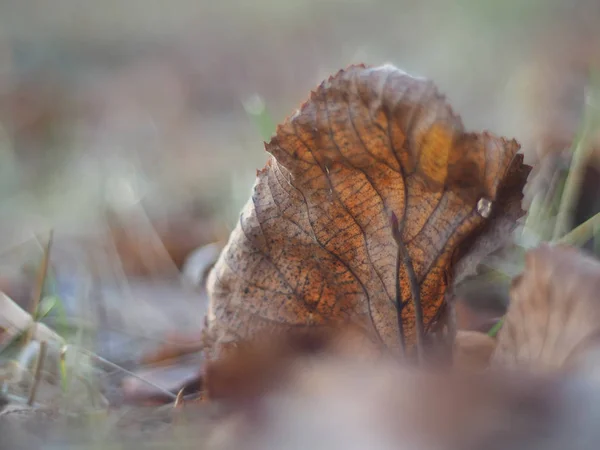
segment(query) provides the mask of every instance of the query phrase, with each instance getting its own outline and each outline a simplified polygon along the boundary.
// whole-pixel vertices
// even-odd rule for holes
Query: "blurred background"
[[[146,336],[188,324],[192,330],[201,325],[202,309],[199,293],[179,289],[179,271],[192,251],[205,244],[226,239],[251,191],[256,171],[267,159],[262,142],[274,126],[291,113],[323,78],[352,63],[393,64],[410,73],[433,79],[471,131],[486,129],[520,141],[529,161],[546,148],[564,146],[576,131],[589,69],[600,51],[600,2],[593,0],[286,0],[279,1],[133,0],[2,0],[0,8],[0,288],[24,306],[30,297],[32,280],[50,229],[54,230],[52,265],[56,288],[69,309],[81,308],[82,298],[103,297],[106,311],[88,307],[91,318],[108,317],[112,328]],[[152,313],[142,313],[142,304],[153,303]],[[150,323],[163,326],[149,332]]]

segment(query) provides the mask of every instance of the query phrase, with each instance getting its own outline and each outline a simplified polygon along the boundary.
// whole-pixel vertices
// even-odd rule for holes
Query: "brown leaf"
[[[461,121],[430,81],[410,76],[390,66],[372,68],[353,66],[322,83],[300,110],[284,122],[266,148],[271,155],[264,169],[258,172],[254,191],[207,282],[211,298],[206,339],[208,357],[215,356],[223,344],[252,336],[260,330],[281,330],[298,327],[354,323],[373,341],[397,350],[400,346],[396,304],[396,288],[398,248],[389,223],[392,212],[400,219],[400,237],[411,263],[399,265],[400,297],[408,305],[403,309],[402,320],[408,346],[415,343],[415,312],[408,275],[412,264],[419,289],[425,325],[432,323],[440,309],[450,280],[453,257],[462,244],[467,244],[485,223],[501,195],[500,188],[506,174],[519,172],[522,160],[515,157],[519,144],[488,134],[466,133]]]
[[[491,363],[493,367],[514,368],[533,370],[549,370],[565,368],[593,347],[600,329],[600,302],[598,296],[600,289],[600,263],[575,249],[562,246],[552,247],[545,244],[527,253],[524,274],[514,280],[511,292],[511,303],[503,325],[498,335],[498,343]]]

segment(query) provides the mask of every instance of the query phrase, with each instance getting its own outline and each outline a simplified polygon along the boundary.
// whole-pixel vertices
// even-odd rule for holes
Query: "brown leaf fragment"
[[[539,371],[573,368],[573,362],[585,360],[585,354],[597,346],[597,337],[600,330],[600,303],[598,295],[600,291],[600,262],[575,249],[564,246],[553,247],[544,244],[538,248],[529,251],[526,256],[525,270],[522,275],[514,280],[511,290],[511,302],[503,325],[498,335],[496,349],[491,362],[492,367],[521,369]]]
[[[396,269],[398,250],[390,225],[390,213],[397,215],[404,244],[418,284],[425,328],[438,314],[451,278],[451,269],[457,249],[467,244],[495,212],[505,176],[519,171],[521,160],[515,158],[519,145],[488,133],[466,133],[463,125],[431,81],[412,77],[388,65],[380,67],[353,66],[324,81],[294,115],[285,121],[265,148],[272,156],[258,173],[252,196],[241,213],[239,222],[209,277],[210,304],[205,339],[208,358],[216,357],[224,344],[251,337],[258,332],[352,323],[374,342],[397,351],[400,343],[396,304],[396,280],[399,276],[402,320],[408,350],[415,345],[415,313],[406,263]]]

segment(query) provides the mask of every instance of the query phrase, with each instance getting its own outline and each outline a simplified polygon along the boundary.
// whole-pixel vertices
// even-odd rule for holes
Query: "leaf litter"
[[[210,302],[201,344],[207,359],[202,369],[206,402],[181,402],[181,395],[166,409],[154,408],[158,423],[174,425],[154,444],[183,449],[200,438],[207,448],[431,448],[595,448],[598,411],[578,408],[579,403],[599,395],[598,385],[587,379],[581,384],[576,377],[595,365],[598,262],[571,247],[530,244],[524,232],[535,218],[521,210],[522,193],[530,168],[524,164],[517,143],[486,133],[469,133],[431,82],[412,77],[392,67],[353,66],[324,81],[297,113],[280,125],[266,148],[271,155],[264,169],[258,172],[253,194],[208,278]],[[507,314],[490,334],[455,329],[453,312],[460,285],[482,274],[503,284],[513,279]],[[560,199],[552,237],[573,245],[597,231],[597,216],[569,231],[564,197]],[[438,338],[454,350],[454,370],[435,372],[411,364],[414,354],[438,356],[430,345]],[[93,420],[81,428],[113,446],[111,432]],[[548,214],[548,201],[530,203],[538,213]],[[84,350],[89,368],[103,359]],[[34,379],[39,382],[43,368],[38,357]],[[514,273],[507,269],[506,258],[517,260]],[[134,415],[124,411],[114,424]],[[522,274],[517,261],[525,258]],[[441,325],[446,334],[435,335]],[[506,369],[521,371],[510,376]],[[110,423],[105,414],[100,423]]]

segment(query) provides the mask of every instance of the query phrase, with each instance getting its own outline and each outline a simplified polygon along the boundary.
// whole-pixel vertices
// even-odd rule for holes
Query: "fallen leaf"
[[[564,246],[552,247],[544,243],[539,248],[529,251],[526,256],[525,269],[522,275],[514,280],[511,290],[511,302],[502,327],[498,333],[496,349],[491,361],[492,367],[500,368],[534,370],[555,370],[570,367],[572,361],[582,360],[584,353],[596,346],[597,337],[600,330],[600,302],[598,296],[600,289],[600,262],[586,255],[577,249]]]
[[[398,277],[400,298],[404,305],[401,322],[407,347],[412,348],[417,340],[415,323],[421,308],[425,329],[437,318],[452,276],[452,266],[460,248],[469,244],[495,211],[505,178],[521,173],[522,159],[515,156],[520,145],[487,133],[466,133],[463,125],[431,81],[413,77],[388,65],[375,68],[353,66],[324,81],[301,108],[281,125],[265,149],[272,155],[264,168],[258,172],[252,196],[241,213],[240,220],[208,278],[210,304],[205,335],[206,354],[215,358],[225,344],[248,338],[260,331],[352,323],[374,342],[396,351],[401,348],[396,302]],[[399,249],[389,224],[392,213],[399,218]],[[396,268],[402,246],[408,257]],[[420,293],[420,302],[410,294],[416,283]],[[411,287],[411,268],[416,281]]]

